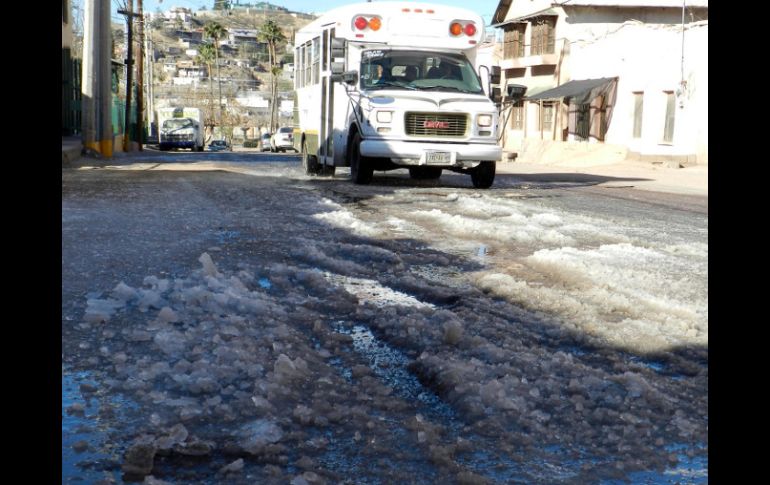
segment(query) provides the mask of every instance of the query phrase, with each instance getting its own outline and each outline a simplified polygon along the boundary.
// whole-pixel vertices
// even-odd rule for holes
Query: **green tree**
[[[226,10],[230,9],[230,6],[231,2],[227,0],[214,0],[213,10]]]
[[[227,30],[219,23],[215,21],[209,21],[204,27],[204,36],[213,40],[214,46],[215,61],[217,69],[219,100],[219,120],[221,124],[223,118],[222,113],[222,96],[221,85],[220,66],[218,53],[219,49],[219,40],[223,38],[227,34]]]
[[[209,105],[210,113],[213,113],[214,93],[212,79],[211,65],[215,62],[216,57],[215,46],[210,43],[202,43],[198,49],[198,54],[196,58],[196,63],[201,64],[205,64],[207,67],[208,76],[210,88],[210,101]],[[211,128],[213,131],[213,126]]]
[[[276,128],[276,116],[277,86],[278,76],[281,72],[280,68],[277,64],[277,59],[276,52],[278,44],[285,42],[287,39],[286,37],[276,22],[272,20],[267,20],[260,29],[258,37],[261,41],[267,43],[271,78],[271,104],[270,127],[271,132],[275,132]]]

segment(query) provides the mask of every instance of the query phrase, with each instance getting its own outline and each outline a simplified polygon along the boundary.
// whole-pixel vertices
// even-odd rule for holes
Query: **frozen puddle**
[[[677,454],[678,464],[673,468],[666,469],[662,474],[658,472],[647,472],[643,471],[630,473],[627,480],[602,480],[599,485],[622,485],[628,482],[649,485],[708,484],[708,459],[704,456],[689,457],[685,452],[687,446],[675,444],[666,447],[666,450]]]
[[[427,308],[436,309],[434,305],[422,302],[409,295],[381,285],[380,283],[374,280],[349,277],[341,275],[324,272],[324,277],[333,284],[344,287],[346,291],[357,297],[360,304],[366,303],[370,303],[380,308],[391,305],[410,306],[420,308]]]
[[[128,409],[137,407],[136,405],[116,395],[112,395],[105,399],[104,391],[99,389],[98,383],[86,372],[71,373],[62,370],[62,484],[87,483],[94,483],[101,480],[114,481],[120,478],[120,450],[115,447],[108,435],[113,427],[106,421],[110,415],[116,420],[123,419],[118,415]]]
[[[436,415],[448,418],[454,417],[454,413],[450,407],[442,401],[431,391],[425,388],[419,381],[407,368],[411,361],[402,353],[376,338],[368,328],[362,325],[354,325],[351,329],[338,322],[331,326],[336,332],[351,336],[354,350],[360,355],[368,360],[369,366],[377,377],[396,392],[396,394],[407,401],[418,402],[422,404],[420,411],[430,415]]]

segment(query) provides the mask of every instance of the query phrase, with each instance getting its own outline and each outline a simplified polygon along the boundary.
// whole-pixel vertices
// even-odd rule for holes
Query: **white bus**
[[[501,149],[497,143],[498,109],[485,92],[478,74],[474,69],[477,47],[485,35],[482,16],[468,10],[436,4],[405,2],[373,2],[350,5],[331,10],[295,34],[295,148],[302,153],[303,165],[307,174],[333,174],[336,166],[349,166],[353,183],[366,184],[372,180],[373,171],[408,168],[412,179],[436,179],[446,170],[470,174],[474,187],[489,188],[494,180],[496,163],[501,157]]]

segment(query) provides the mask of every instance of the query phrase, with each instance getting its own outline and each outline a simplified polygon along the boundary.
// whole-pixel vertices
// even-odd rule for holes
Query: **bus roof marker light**
[[[454,36],[458,36],[462,33],[463,29],[462,25],[457,22],[455,22],[450,25],[450,33]]]
[[[464,30],[465,34],[468,36],[473,36],[476,34],[477,30],[474,24],[473,23],[469,23],[465,25]]]
[[[355,19],[354,23],[355,27],[359,30],[362,30],[366,28],[368,24],[368,22],[364,17],[360,16]]]
[[[376,17],[372,17],[369,21],[369,26],[373,31],[377,31],[379,30],[381,26],[381,22],[380,18],[375,16]]]

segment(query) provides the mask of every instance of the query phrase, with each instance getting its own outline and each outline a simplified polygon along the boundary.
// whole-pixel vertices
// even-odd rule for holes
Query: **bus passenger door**
[[[334,60],[331,56],[331,39],[334,39],[335,28],[324,28],[322,38],[322,57],[323,73],[321,85],[321,122],[319,146],[321,163],[327,165],[334,166],[334,147],[333,138],[334,134],[333,125],[334,101],[334,83],[330,81],[331,68],[331,64]]]

